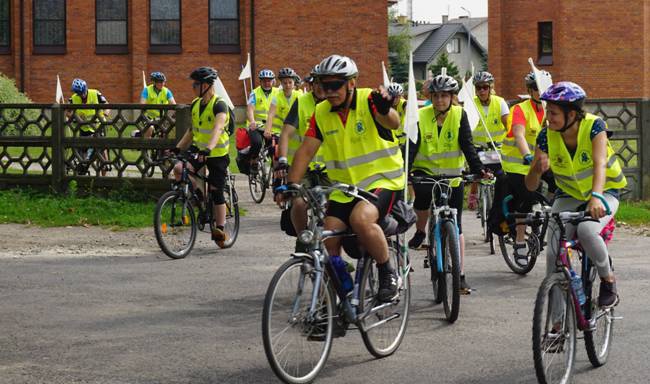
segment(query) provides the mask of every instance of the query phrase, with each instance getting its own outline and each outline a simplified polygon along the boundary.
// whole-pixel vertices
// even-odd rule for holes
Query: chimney
[[[407,16],[405,15],[399,15],[397,18],[397,20],[398,24],[403,25],[407,24],[408,20]]]
[[[443,24],[448,22],[449,16],[450,15],[442,15],[442,22]]]

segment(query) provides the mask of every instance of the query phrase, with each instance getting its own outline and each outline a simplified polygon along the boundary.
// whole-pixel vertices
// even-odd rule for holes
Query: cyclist
[[[152,84],[143,89],[140,98],[140,104],[154,104],[159,105],[176,104],[176,102],[171,91],[166,86],[166,76],[161,72],[151,72],[150,77]],[[144,114],[150,122],[160,121],[161,110],[152,109],[144,111]],[[135,136],[141,136],[149,138],[153,135],[154,125],[148,125],[146,129],[142,132],[136,132]]]
[[[494,78],[492,74],[486,71],[480,71],[475,74],[473,78],[473,82],[476,94],[474,101],[480,114],[481,118],[473,131],[473,140],[478,150],[498,150],[506,134],[506,129],[509,112],[509,108],[507,102],[501,97],[494,94]],[[478,204],[477,191],[478,183],[472,183],[468,201],[468,209],[476,209]],[[494,172],[501,170],[501,163],[486,163],[485,166]]]
[[[199,149],[199,157],[195,160],[190,161],[190,169],[198,171],[205,165],[207,166],[209,188],[214,202],[213,213],[215,220],[212,233],[212,238],[222,249],[227,238],[224,230],[226,211],[224,190],[229,162],[229,136],[226,129],[230,118],[227,105],[224,100],[215,94],[213,84],[218,77],[217,71],[211,67],[199,67],[191,73],[193,91],[196,97],[191,103],[192,129],[185,133],[175,148],[175,152],[186,149],[192,145]],[[180,180],[182,168],[180,163],[173,168],[176,179]],[[199,196],[203,195],[199,188]],[[199,184],[193,181],[195,186]]]
[[[513,197],[514,210],[521,213],[527,213],[532,211],[532,207],[537,200],[535,196],[525,188],[524,177],[529,171],[537,136],[541,130],[541,126],[545,113],[540,100],[534,73],[531,72],[524,77],[528,94],[530,98],[514,106],[509,117],[510,129],[503,142],[502,151],[502,167],[507,175],[508,190],[512,193]],[[526,226],[517,224],[514,248],[514,258],[516,263],[523,267],[528,265],[528,253],[525,238]],[[550,174],[545,174],[543,180],[547,182],[551,193],[555,191],[555,184]]]
[[[605,308],[615,306],[619,300],[616,289],[615,277],[609,262],[608,250],[603,239],[599,234],[615,214],[619,204],[619,191],[628,184],[608,139],[609,135],[606,124],[602,119],[583,110],[586,93],[579,85],[571,82],[558,82],[544,92],[541,99],[547,102],[547,113],[548,127],[542,129],[537,139],[537,146],[530,170],[525,179],[528,190],[534,190],[538,187],[542,173],[550,167],[553,172],[558,187],[552,209],[555,212],[586,210],[596,221],[586,221],[579,224],[576,228],[568,223],[566,228],[569,239],[576,232],[583,248],[597,268],[601,280],[598,305]],[[553,221],[549,226],[547,258],[547,274],[555,272],[555,261],[558,250],[558,242],[559,230]],[[603,204],[599,198],[604,198],[612,212],[608,215]]]
[[[272,135],[281,135],[284,120],[295,101],[303,93],[295,89],[296,79],[298,76],[292,68],[281,68],[278,74],[282,87],[281,91],[276,92],[271,101],[268,112],[264,133],[265,139],[271,139]]]
[[[413,147],[413,154],[409,156],[414,176],[462,175],[466,159],[472,173],[487,176],[472,141],[472,135],[467,116],[462,107],[453,104],[454,97],[459,90],[458,83],[453,77],[445,75],[437,75],[431,82],[429,88],[431,96],[432,105],[419,110],[419,134],[417,142],[409,144]],[[411,248],[419,248],[426,237],[425,231],[428,220],[432,197],[431,185],[421,184],[413,184],[415,192],[415,200],[413,205],[417,216],[416,227],[416,232],[407,245]],[[457,209],[457,221],[459,237],[461,264],[461,279],[460,292],[466,294],[472,290],[464,277],[464,237],[462,233],[462,212],[464,196],[464,185],[453,188],[449,201],[451,207]]]
[[[303,141],[317,104],[325,99],[325,93],[318,82],[313,82],[318,70],[318,65],[312,69],[309,79],[311,91],[299,97],[292,106],[285,119],[279,142],[279,156],[276,168],[279,172],[278,176],[282,177],[292,164],[295,153]],[[301,184],[310,187],[318,185],[330,185],[322,155],[320,150],[309,164],[306,176],[301,180]],[[291,201],[290,219],[296,234],[305,229],[307,225],[307,208],[303,199],[296,198]],[[296,247],[300,247],[302,243],[298,242]]]
[[[305,173],[310,162],[320,148],[327,166],[328,174],[332,181],[354,185],[373,192],[378,200],[370,203],[345,196],[341,191],[331,193],[324,225],[327,230],[342,230],[349,227],[357,234],[360,243],[376,261],[379,273],[378,301],[389,302],[397,295],[398,289],[397,275],[389,259],[387,241],[378,223],[390,210],[403,189],[405,181],[402,158],[392,130],[399,128],[399,116],[391,106],[391,98],[381,86],[379,91],[356,87],[357,67],[353,60],[345,56],[331,55],[318,65],[317,80],[324,91],[327,99],[317,105],[303,142],[295,155],[288,177],[288,183],[298,183]],[[331,258],[341,254],[341,240],[337,237],[325,240],[325,245]]]
[[[396,83],[391,83],[387,88],[387,92],[393,99],[392,108],[397,111],[400,117],[400,126],[395,132],[396,137],[399,141],[400,147],[403,151],[404,146],[406,142],[406,136],[404,132],[404,123],[406,112],[406,100],[402,97],[404,92],[403,88],[400,84]]]
[[[250,150],[248,155],[251,167],[255,168],[257,164],[255,160],[259,154],[264,142],[262,135],[258,130],[258,124],[263,126],[267,123],[268,112],[272,101],[279,90],[273,86],[275,82],[275,75],[271,69],[262,69],[258,74],[260,85],[253,90],[249,97],[247,105],[247,118],[248,132],[250,139]]]

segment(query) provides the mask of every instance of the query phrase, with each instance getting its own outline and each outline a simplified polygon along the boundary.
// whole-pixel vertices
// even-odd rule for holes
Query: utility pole
[[[472,67],[471,56],[471,12],[467,9],[465,7],[461,6],[460,8],[466,12],[467,12],[468,16],[468,22],[466,27],[467,29],[468,37],[467,58],[468,56],[467,68],[471,68]]]

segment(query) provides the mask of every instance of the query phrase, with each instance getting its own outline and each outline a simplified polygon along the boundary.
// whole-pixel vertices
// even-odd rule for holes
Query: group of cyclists
[[[614,307],[619,301],[606,246],[599,233],[615,214],[621,189],[626,186],[626,179],[611,147],[605,121],[583,110],[587,93],[577,84],[565,81],[553,84],[540,95],[534,73],[527,74],[524,79],[528,97],[511,108],[494,91],[494,77],[487,71],[477,72],[472,79],[476,94],[474,101],[481,117],[477,127],[471,127],[466,113],[458,102],[459,83],[452,77],[442,73],[425,82],[422,92],[429,99],[419,111],[418,137],[410,143],[409,158],[404,157],[406,104],[413,101],[403,99],[403,87],[395,83],[375,89],[357,87],[358,68],[352,58],[333,54],[317,64],[305,78],[306,92],[296,88],[302,79],[292,68],[283,68],[277,73],[282,87],[275,87],[276,75],[268,68],[258,73],[259,84],[247,99],[246,126],[237,132],[238,166],[243,173],[254,172],[261,149],[275,140],[277,144],[274,165],[276,203],[288,208],[281,215],[298,233],[308,225],[305,203],[288,193],[298,185],[327,185],[336,182],[353,185],[373,193],[377,198],[370,202],[353,198],[335,192],[330,195],[324,226],[327,230],[349,229],[358,236],[359,243],[376,261],[379,273],[378,301],[390,302],[397,293],[397,275],[389,260],[387,243],[379,223],[390,211],[412,176],[442,177],[459,176],[468,168],[471,173],[487,179],[499,174],[498,180],[514,198],[511,204],[517,213],[531,212],[542,179],[553,196],[552,212],[586,210],[594,220],[567,229],[578,237],[596,266],[601,280],[598,302],[601,307]],[[216,221],[211,235],[217,243],[225,241],[225,211],[223,191],[229,159],[230,136],[226,128],[231,118],[225,101],[215,93],[213,85],[219,74],[212,67],[199,67],[190,74],[195,98],[191,105],[192,126],[173,149],[177,153],[194,146],[199,156],[191,165],[195,170],[207,166],[211,193],[215,204],[213,215]],[[408,243],[410,248],[419,249],[425,239],[430,205],[435,198],[429,186],[412,183],[413,207],[417,216],[416,231]],[[155,71],[151,76],[152,84],[142,90],[141,104],[176,104],[172,92],[166,87],[164,74]],[[461,293],[470,293],[470,288],[464,273],[464,241],[461,217],[465,199],[465,189],[463,184],[453,188],[449,202],[456,209],[461,261]],[[74,79],[70,104],[107,104],[106,98],[97,90],[89,89],[82,79]],[[524,226],[516,225],[514,256],[515,262],[525,267],[528,262]],[[483,148],[500,152],[501,164],[482,164],[477,152]],[[324,241],[329,255],[334,257],[342,255],[340,238]],[[551,274],[557,250],[555,242],[549,241],[547,270]],[[472,184],[467,205],[473,209],[476,201],[476,186]],[[81,127],[81,136],[94,134],[93,125]],[[149,119],[158,119],[160,112],[154,109],[145,112]],[[551,224],[548,237],[557,236],[558,229]],[[75,110],[78,115],[95,114],[94,110]],[[151,127],[140,132],[143,137],[152,137]],[[611,211],[606,211],[602,199],[607,202]],[[174,171],[178,179],[180,170],[176,167]]]

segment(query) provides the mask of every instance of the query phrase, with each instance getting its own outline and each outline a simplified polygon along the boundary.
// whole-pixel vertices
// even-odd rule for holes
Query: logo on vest
[[[359,135],[361,135],[365,133],[365,127],[361,121],[357,121],[355,128],[355,132]]]
[[[585,165],[590,163],[591,161],[590,155],[586,151],[582,151],[579,156],[579,160],[580,164]]]
[[[498,119],[496,118],[494,118],[493,123],[494,125],[498,125]]]
[[[454,138],[454,134],[450,131],[448,131],[445,136],[445,140],[448,142],[452,142]]]
[[[565,166],[564,161],[561,155],[556,155],[553,160],[553,164],[559,167],[564,168],[566,165]]]

